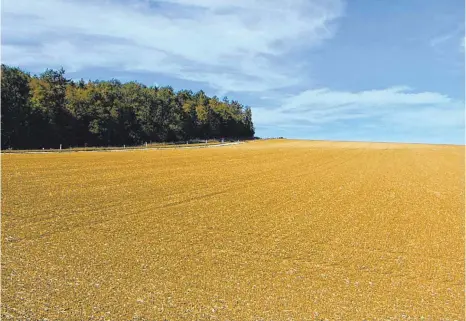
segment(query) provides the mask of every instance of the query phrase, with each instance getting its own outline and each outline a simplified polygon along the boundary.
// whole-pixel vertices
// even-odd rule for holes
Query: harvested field
[[[120,153],[90,153],[2,155],[2,319],[96,320],[464,320],[465,278],[464,225],[464,146],[270,140],[217,148],[182,150],[145,150]]]

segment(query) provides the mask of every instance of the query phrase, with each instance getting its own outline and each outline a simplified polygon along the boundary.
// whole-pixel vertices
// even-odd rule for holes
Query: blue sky
[[[227,96],[252,107],[257,136],[314,139],[419,142],[463,144],[465,139],[464,98],[464,11],[464,0],[410,0],[406,1],[334,0],[165,0],[15,0],[2,3],[2,62],[23,68],[33,73],[40,73],[46,68],[64,67],[69,78],[136,80],[146,84],[170,85],[177,89],[203,90],[210,95]]]

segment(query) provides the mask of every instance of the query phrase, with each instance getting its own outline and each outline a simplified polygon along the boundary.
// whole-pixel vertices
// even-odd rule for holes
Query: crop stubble
[[[464,320],[464,147],[454,146],[337,142],[278,141],[255,142],[215,149],[81,153],[34,155],[2,155],[2,315],[4,319],[95,320],[141,319],[294,320]]]

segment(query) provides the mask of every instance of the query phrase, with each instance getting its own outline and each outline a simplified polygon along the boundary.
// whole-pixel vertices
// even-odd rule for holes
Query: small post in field
[[[59,146],[60,152],[62,149],[62,144],[60,144],[60,148]]]
[[[145,148],[147,148],[147,142],[145,142]]]

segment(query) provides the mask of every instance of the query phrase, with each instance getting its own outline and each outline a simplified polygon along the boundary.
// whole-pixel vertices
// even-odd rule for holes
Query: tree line
[[[107,81],[74,81],[66,78],[64,69],[57,70],[49,69],[39,75],[31,75],[21,69],[1,64],[1,149],[11,148],[20,149],[57,148],[61,143],[64,148],[71,146],[108,146],[137,145],[146,142],[166,142],[186,140],[224,138],[245,139],[254,137],[254,127],[250,108],[226,97],[221,100],[217,96],[209,97],[202,91],[194,93],[189,90],[174,91],[170,86],[161,87],[149,86],[136,82],[123,83],[114,79]]]

